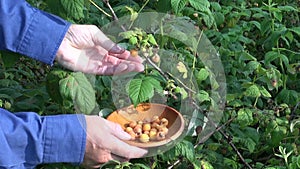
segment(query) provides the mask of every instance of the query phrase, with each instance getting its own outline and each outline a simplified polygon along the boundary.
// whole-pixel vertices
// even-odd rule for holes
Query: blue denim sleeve
[[[31,112],[10,113],[9,111],[0,108],[0,168],[19,169],[25,169],[33,168],[37,165],[43,163],[51,163],[64,162],[76,164],[80,164],[83,160],[86,141],[86,134],[85,129],[86,127],[84,115],[66,115],[44,116],[40,116],[35,113]]]
[[[67,31],[70,25],[70,23],[56,16],[42,11],[35,8],[31,6],[24,0],[1,0],[0,3],[0,50],[6,50],[19,53],[30,57],[48,64],[52,65],[56,55],[56,53],[61,43],[63,38]]]

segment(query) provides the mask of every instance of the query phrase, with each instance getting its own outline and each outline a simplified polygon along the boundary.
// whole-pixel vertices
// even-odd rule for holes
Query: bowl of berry
[[[150,148],[162,146],[175,140],[181,136],[184,130],[184,119],[180,112],[173,108],[166,105],[154,103],[142,103],[135,106],[131,105],[117,110],[111,113],[107,118],[107,120],[120,124],[123,129],[131,136],[131,140],[126,141],[128,144],[139,147],[144,148]]]

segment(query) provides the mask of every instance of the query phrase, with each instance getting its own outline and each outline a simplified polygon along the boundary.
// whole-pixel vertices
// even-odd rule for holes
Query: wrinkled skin
[[[130,72],[140,72],[144,70],[143,61],[139,56],[131,56],[130,52],[121,48],[109,39],[106,36],[100,29],[93,25],[71,25],[60,46],[56,55],[56,61],[65,67],[71,70],[90,74],[105,75],[111,75],[122,74]],[[139,158],[144,156],[147,152],[146,150],[131,146],[122,141],[124,140],[128,140],[132,137],[122,130],[122,128],[118,124],[108,121],[98,116],[85,116],[87,126],[86,130],[87,134],[85,153],[84,160],[82,165],[87,168],[99,168],[102,164],[111,160],[126,161],[132,158]]]
[[[123,131],[123,129],[117,124],[106,120],[98,116],[86,116],[87,128],[87,136],[86,151],[83,164],[86,168],[98,168],[102,164],[110,160],[117,160],[123,162],[133,158],[139,158],[144,156],[147,152],[146,150],[129,145],[121,140],[130,140],[130,135]]]
[[[131,56],[130,52],[119,47],[113,42],[99,29],[93,25],[71,25],[60,46],[57,53],[56,59],[60,64],[69,69],[75,71],[80,71],[86,73],[102,75],[110,75],[127,73],[132,71],[139,72],[144,70],[141,57],[137,56]]]

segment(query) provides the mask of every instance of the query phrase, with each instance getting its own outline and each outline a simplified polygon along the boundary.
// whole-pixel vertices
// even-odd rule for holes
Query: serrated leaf
[[[295,33],[299,36],[300,36],[300,27],[292,27],[294,28],[289,28],[289,30]]]
[[[261,24],[259,22],[255,21],[252,21],[248,22],[256,26],[256,29],[257,27],[260,31],[261,29]]]
[[[255,84],[251,86],[246,89],[245,94],[246,96],[253,97],[260,97],[261,95],[260,91],[257,85],[255,85]]]
[[[253,121],[253,114],[251,110],[246,108],[244,109],[240,109],[238,112],[237,121],[238,121],[240,125],[245,126],[250,125]]]
[[[160,86],[158,81],[156,79],[149,77],[147,77],[143,76],[143,77],[135,79],[132,79],[129,83],[128,89],[129,95],[135,107],[136,105],[142,102],[144,102],[153,97],[154,93],[154,88],[159,88],[157,85]],[[155,84],[155,87],[154,86]]]
[[[210,101],[210,99],[209,95],[206,91],[202,90],[200,90],[197,95],[197,97],[200,102],[200,103],[206,101]]]
[[[207,79],[209,75],[210,74],[208,70],[204,68],[201,68],[199,72],[198,71],[196,78],[198,79],[196,80],[202,81]]]
[[[135,45],[139,42],[138,41],[137,37],[133,36],[129,38],[129,43],[133,45]]]
[[[171,0],[171,6],[175,13],[177,14],[181,12],[185,6],[188,0]]]
[[[157,43],[153,35],[152,34],[148,34],[150,35],[147,35],[148,39],[149,42],[153,45],[157,45]]]
[[[286,6],[278,6],[278,10],[279,8],[280,10],[289,12],[290,11],[296,11],[298,10],[293,7],[288,5],[284,5]]]
[[[133,8],[126,6],[125,7],[126,9],[130,11],[131,15],[130,16],[130,21],[135,21],[138,16],[138,14]]]
[[[180,92],[182,99],[186,99],[188,96],[188,94],[184,88],[180,88]]]
[[[1,51],[0,53],[0,57],[5,67],[8,68],[14,66],[15,63],[19,60],[22,55],[20,55],[20,54],[7,51]]]
[[[187,78],[187,72],[188,72],[186,67],[183,62],[179,62],[177,65],[177,67],[176,67],[179,72],[182,73],[183,73],[183,77],[184,79]]]
[[[271,98],[272,97],[270,93],[269,94],[269,90],[268,92],[266,88],[262,86],[261,88],[260,86],[260,91],[263,96],[269,98]]]
[[[68,17],[71,17],[77,20],[83,18],[84,18],[84,11],[83,13],[84,7],[84,0],[71,0],[73,1],[67,0],[60,0],[61,2],[62,7],[64,8],[66,12]]]
[[[190,5],[196,9],[197,10],[202,11],[200,12],[205,12],[209,11],[210,4],[209,1],[205,0],[189,0]]]
[[[79,113],[89,114],[93,111],[96,106],[96,101],[95,92],[92,86],[89,81],[82,72],[74,72],[64,79],[63,79],[59,82],[60,92],[64,99],[67,99],[73,102],[74,106],[80,111]]]
[[[195,153],[193,144],[191,142],[184,140],[180,142],[181,143],[176,144],[175,148],[175,152],[177,152],[176,155],[177,156],[181,155],[186,158],[191,162],[193,162],[195,158]]]
[[[276,99],[277,102],[284,103],[291,105],[296,105],[299,100],[299,94],[294,90],[283,89],[277,96]]]
[[[63,105],[63,99],[59,91],[60,91],[60,87],[59,84],[60,80],[64,79],[67,75],[67,72],[60,70],[53,70],[47,74],[46,81],[46,89],[49,95],[53,101],[61,105]]]

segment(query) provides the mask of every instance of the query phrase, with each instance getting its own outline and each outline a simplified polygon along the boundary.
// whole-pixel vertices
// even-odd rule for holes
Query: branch
[[[105,11],[94,2],[95,1],[89,0],[89,2],[93,4],[96,8],[107,16],[109,17],[113,17]]]
[[[103,0],[103,2],[107,5],[113,16],[113,18],[115,21],[119,21],[118,17],[117,16],[114,11],[109,2],[109,0]],[[120,26],[125,33],[127,31],[125,27],[122,25],[120,25]]]
[[[225,133],[222,129],[222,127],[227,124],[225,124],[220,127],[219,127],[209,119],[210,118],[206,116],[210,122],[214,125],[216,129],[215,131],[210,134],[212,134],[217,131],[221,133],[225,138],[230,146],[233,148],[239,157],[240,159],[248,169],[252,169],[252,168],[245,160],[241,154],[232,141],[230,136]],[[184,88],[193,93],[197,93],[195,91],[189,88],[177,78],[172,76],[170,73],[167,73],[167,74],[161,70],[158,66],[151,61],[150,58],[146,57],[145,57],[148,63],[152,65],[160,74],[168,80],[169,79],[168,75],[171,76],[177,80]],[[118,21],[118,17],[116,15],[109,2],[109,0],[103,0],[106,5],[107,5],[111,12],[115,21]],[[167,168],[170,169],[171,169],[179,163],[182,161],[180,160],[176,160],[172,165]],[[193,103],[199,111],[200,109],[200,108],[194,101]],[[121,27],[124,30],[122,31],[126,31],[126,30],[122,24]],[[195,149],[199,143],[197,143]]]

